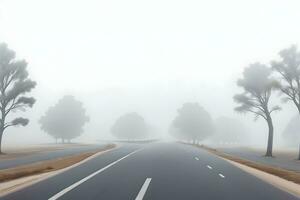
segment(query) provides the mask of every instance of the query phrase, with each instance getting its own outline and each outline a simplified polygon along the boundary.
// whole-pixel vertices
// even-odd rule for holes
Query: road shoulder
[[[295,196],[299,198],[300,196],[300,174],[296,172],[267,165],[261,164],[234,156],[218,151],[215,149],[204,146],[195,146],[201,148],[217,156],[233,165],[250,174],[270,184]]]
[[[64,172],[75,167],[80,165],[94,158],[119,147],[115,145],[108,145],[107,148],[101,149],[101,150],[88,153],[84,153],[74,156],[75,157],[70,156],[66,157],[64,161],[64,158],[47,161],[38,163],[32,166],[31,165],[18,167],[17,168],[28,170],[28,167],[42,167],[47,170],[36,171],[38,172],[30,174],[22,177],[17,178],[0,183],[0,197],[15,192],[24,188],[32,185],[49,178]],[[55,168],[51,168],[57,162],[59,162],[59,166]],[[46,166],[51,164],[51,167]],[[0,172],[4,170],[0,170]]]
[[[221,159],[223,159],[235,166],[250,174],[251,174],[264,181],[280,189],[290,193],[298,197],[300,197],[300,185],[295,183],[291,181],[289,181],[279,177],[254,168],[244,165],[234,161],[223,158]]]

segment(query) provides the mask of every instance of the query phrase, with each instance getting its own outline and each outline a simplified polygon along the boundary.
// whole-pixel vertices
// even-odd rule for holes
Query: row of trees
[[[234,96],[234,100],[239,104],[234,110],[242,113],[249,112],[254,114],[256,119],[260,117],[266,120],[268,127],[268,140],[266,156],[272,156],[274,127],[273,126],[272,116],[273,112],[281,110],[280,106],[271,102],[271,96],[274,90],[281,92],[283,102],[292,102],[300,115],[300,53],[295,45],[290,47],[279,52],[279,56],[282,58],[278,61],[273,61],[268,65],[257,63],[252,64],[245,68],[242,78],[238,80],[237,85],[243,89],[243,92]],[[11,113],[19,110],[23,111],[33,106],[35,102],[35,98],[26,95],[36,86],[36,83],[30,79],[27,69],[27,64],[25,60],[17,60],[15,52],[9,49],[3,42],[0,46],[0,110],[1,114],[0,123],[0,154],[3,134],[6,129],[13,126],[25,126],[29,123],[28,119],[22,117],[8,118]],[[65,96],[54,106],[49,108],[45,115],[40,119],[41,128],[56,139],[68,140],[69,141],[82,133],[84,124],[89,120],[81,103],[71,96]],[[209,114],[201,107],[196,103],[186,103],[178,110],[178,114],[172,123],[171,131],[174,136],[181,139],[191,140],[196,143],[206,138],[214,133],[214,128],[212,120]],[[139,138],[137,139],[145,138],[149,132],[149,127],[141,116],[136,113],[129,113],[119,118],[114,125],[111,130],[114,135],[120,138],[126,139]]]
[[[27,70],[27,62],[24,60],[20,60],[16,59],[16,53],[12,50],[4,43],[0,43],[0,110],[1,114],[0,123],[0,153],[2,153],[2,138],[5,130],[10,127],[15,126],[25,126],[29,123],[29,119],[21,117],[10,118],[9,115],[18,111],[24,111],[28,108],[32,107],[36,101],[34,97],[27,96],[36,85],[36,83],[29,78],[29,74]],[[60,138],[64,141],[65,140],[69,141],[81,134],[83,125],[88,121],[88,117],[85,115],[85,111],[81,103],[71,96],[64,96],[54,107],[50,107],[46,114],[40,120],[41,128],[56,139]]]
[[[179,140],[186,141],[196,144],[203,140],[208,139],[215,142],[224,143],[240,143],[244,141],[247,134],[247,130],[243,124],[238,120],[225,117],[221,117],[215,120],[212,119],[208,112],[197,103],[185,103],[182,107],[177,110],[178,114],[172,122],[169,131],[171,135]],[[121,116],[116,120],[111,129],[111,133],[117,138],[124,140],[131,141],[138,140],[142,140],[151,136],[153,137],[153,130],[138,113],[128,113]]]
[[[282,100],[285,102],[292,102],[299,113],[300,113],[300,54],[295,45],[287,49],[280,51],[279,55],[281,59],[278,61],[271,61],[269,65],[258,63],[251,64],[244,70],[242,78],[238,80],[237,85],[243,89],[243,93],[235,95],[234,100],[240,105],[235,108],[236,111],[243,113],[249,112],[254,114],[256,119],[260,117],[266,121],[268,126],[268,139],[266,156],[272,156],[274,127],[273,126],[272,116],[273,112],[281,110],[280,106],[271,102],[271,96],[273,91],[279,91],[282,95]],[[300,152],[299,154],[299,160],[300,158]]]
[[[2,43],[0,46],[0,109],[1,113],[0,124],[0,153],[2,153],[1,148],[3,134],[5,129],[12,126],[25,126],[29,123],[29,119],[20,117],[7,121],[7,116],[12,112],[19,110],[23,111],[27,108],[31,108],[35,104],[35,99],[32,97],[24,96],[28,93],[36,86],[36,82],[32,81],[29,77],[27,69],[27,64],[25,60],[17,60],[16,57],[15,52],[8,48],[6,44]],[[83,131],[83,127],[89,120],[85,113],[82,103],[74,98],[73,96],[65,96],[57,102],[57,104],[48,109],[44,116],[41,117],[39,121],[41,128],[56,140],[61,139],[64,144],[65,140],[69,142],[73,139],[79,136]],[[128,113],[117,120],[112,128],[112,132],[116,137],[129,140],[134,139],[141,139],[147,137],[150,127],[147,125],[142,117],[136,113]]]

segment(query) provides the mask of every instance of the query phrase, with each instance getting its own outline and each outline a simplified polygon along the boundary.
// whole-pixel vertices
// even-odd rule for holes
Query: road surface
[[[0,199],[21,200],[28,199],[33,200],[54,199],[69,200],[88,200],[92,199],[103,200],[170,200],[203,200],[294,200],[299,199],[294,196],[278,189],[245,172],[210,153],[204,150],[187,145],[175,143],[155,143],[157,144],[139,145],[125,145],[95,158],[79,166],[58,175],[9,195]]]
[[[70,146],[66,147],[62,149],[52,150],[47,150],[42,152],[38,152],[30,153],[27,155],[22,156],[10,159],[0,159],[0,170],[2,169],[6,169],[23,165],[30,164],[37,162],[43,161],[60,158],[66,156],[76,155],[77,154],[87,152],[94,151],[105,147],[104,143],[103,145],[99,144],[100,145],[90,145]]]

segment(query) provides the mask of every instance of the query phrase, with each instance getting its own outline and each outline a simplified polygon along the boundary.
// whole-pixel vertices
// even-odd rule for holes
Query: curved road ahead
[[[278,189],[245,172],[210,153],[192,146],[175,143],[155,143],[157,144],[139,145],[126,145],[108,152],[72,169],[2,198],[0,199],[21,200],[28,199],[33,200],[54,199],[83,200],[95,199],[112,200],[148,200],[152,199],[157,200],[197,200],[201,199],[206,200],[294,200],[299,199],[294,196]]]

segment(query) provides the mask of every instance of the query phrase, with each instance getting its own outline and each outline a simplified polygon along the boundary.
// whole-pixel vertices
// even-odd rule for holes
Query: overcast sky
[[[167,105],[174,105],[168,110],[175,110],[168,116],[173,116],[176,111],[174,108],[186,101],[200,101],[215,117],[233,114],[232,96],[236,90],[235,83],[245,66],[256,61],[267,63],[272,59],[277,58],[278,51],[291,45],[300,43],[300,0],[294,0],[205,0],[153,0],[149,1],[137,0],[6,0],[0,0],[0,42],[6,42],[10,48],[15,50],[19,58],[25,58],[28,62],[32,78],[38,82],[39,86],[45,92],[99,94],[98,99],[102,99],[117,91],[125,91],[128,99],[133,98],[145,99],[157,95],[157,106],[145,101],[143,105],[147,105],[150,110],[159,111]],[[178,95],[187,95],[172,103],[165,95],[171,95],[177,91],[185,91]],[[152,118],[153,123],[166,123],[171,117],[155,122],[153,115],[149,114],[148,118]],[[221,98],[225,106],[220,105],[218,110],[214,109]],[[91,111],[97,106],[86,103]],[[146,108],[140,108],[141,112],[146,115]],[[160,105],[161,99],[168,99]],[[132,107],[138,110],[142,105]],[[46,108],[38,113],[44,113]],[[120,113],[126,109],[121,110],[115,113]],[[140,91],[139,95],[133,91]],[[213,95],[207,98],[207,94]]]
[[[52,88],[58,89],[95,90],[108,87],[121,86],[125,84],[135,85],[138,81],[139,85],[155,81],[164,83],[175,80],[196,80],[212,82],[217,85],[229,80],[246,65],[255,61],[267,61],[275,56],[280,49],[300,41],[299,11],[300,1],[296,0],[253,0],[249,1],[233,0],[208,0],[204,1],[172,0],[133,1],[113,0],[106,1],[92,0],[1,0],[0,17],[1,28],[0,35],[1,40],[7,42],[22,58],[26,58],[30,64],[30,68],[38,82]],[[56,85],[53,81],[55,76]]]

